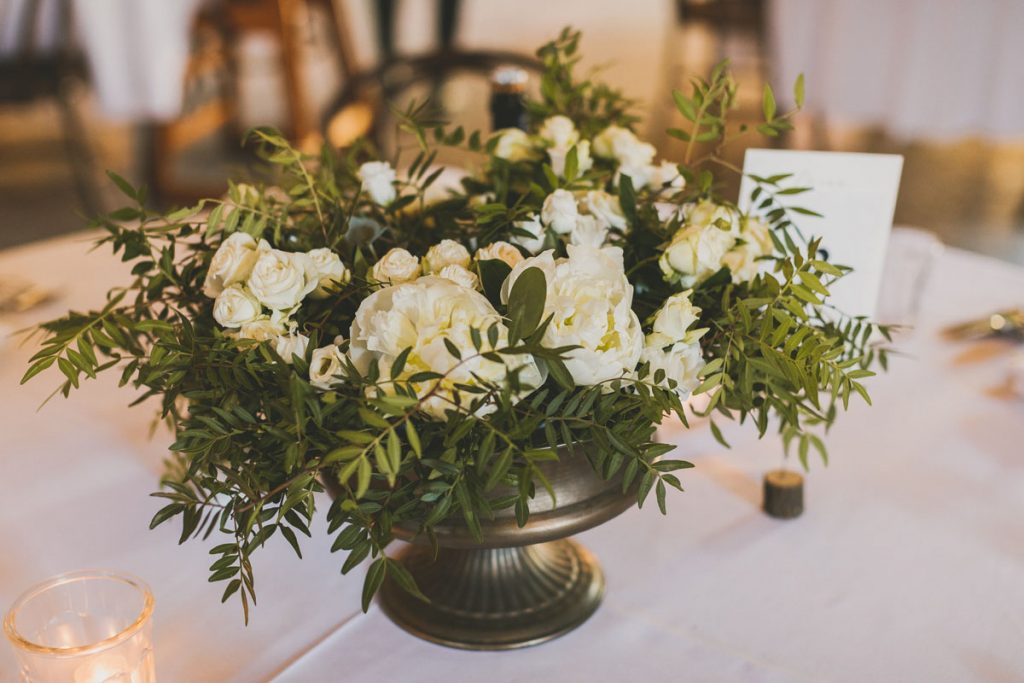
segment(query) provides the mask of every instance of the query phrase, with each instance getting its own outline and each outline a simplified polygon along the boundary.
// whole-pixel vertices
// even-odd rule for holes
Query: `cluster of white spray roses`
[[[272,248],[270,244],[243,232],[235,232],[223,240],[212,258],[204,284],[204,294],[214,299],[213,314],[215,320],[238,338],[272,342],[277,352],[288,363],[293,355],[304,356],[309,339],[298,331],[292,316],[306,297],[325,298],[331,290],[348,282],[351,276],[338,255],[325,247],[304,253],[288,252]]]

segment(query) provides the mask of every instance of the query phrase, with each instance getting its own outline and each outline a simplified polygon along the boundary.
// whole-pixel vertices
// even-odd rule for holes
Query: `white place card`
[[[833,286],[831,302],[846,314],[874,316],[885,262],[885,253],[892,224],[904,157],[897,155],[764,149],[747,149],[738,204],[743,211],[750,207],[750,194],[757,185],[747,174],[765,177],[786,173],[794,174],[780,183],[785,187],[812,187],[811,192],[778,198],[783,205],[804,207],[822,214],[821,218],[793,213],[792,220],[806,237],[822,236],[821,248],[826,251],[830,262],[852,267],[854,271]]]

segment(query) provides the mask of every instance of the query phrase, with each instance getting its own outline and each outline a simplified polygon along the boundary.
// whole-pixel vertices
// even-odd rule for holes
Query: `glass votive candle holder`
[[[12,644],[18,661],[22,683],[155,683],[152,629],[153,595],[146,584],[131,576],[100,570],[76,572],[57,576],[26,591],[14,604],[4,618],[4,632]]]

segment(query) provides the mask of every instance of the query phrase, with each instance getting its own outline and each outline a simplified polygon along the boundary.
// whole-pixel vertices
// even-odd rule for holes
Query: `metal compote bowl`
[[[436,560],[428,540],[411,528],[394,527],[395,536],[410,543],[398,555],[430,602],[416,598],[389,579],[381,587],[380,602],[387,615],[403,629],[426,640],[453,647],[478,650],[502,650],[531,646],[557,637],[579,626],[598,608],[604,592],[604,576],[594,555],[568,537],[610,520],[636,503],[635,491],[623,492],[621,473],[606,480],[600,478],[578,445],[574,454],[564,447],[559,450],[559,459],[539,465],[555,492],[557,507],[543,486],[529,503],[530,515],[526,525],[519,528],[512,508],[495,511],[494,519],[481,519],[482,541],[477,543],[460,517],[450,519],[434,527],[439,548]],[[494,497],[515,494],[511,487],[497,487]]]

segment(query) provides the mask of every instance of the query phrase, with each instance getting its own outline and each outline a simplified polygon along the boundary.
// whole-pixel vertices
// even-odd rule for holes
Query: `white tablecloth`
[[[798,73],[805,72],[808,110],[838,124],[879,125],[901,138],[950,138],[978,135],[1014,138],[1024,137],[1024,79],[1020,78],[1024,55],[1024,2],[1011,0],[772,0],[769,17],[776,79],[785,98]]]
[[[652,507],[633,511],[580,537],[602,560],[609,587],[603,606],[587,624],[556,642],[510,653],[466,653],[425,644],[393,626],[375,606],[366,617],[359,614],[360,575],[343,578],[322,534],[305,544],[306,560],[298,561],[284,543],[273,544],[255,559],[260,602],[247,629],[236,603],[219,604],[221,587],[206,582],[207,545],[191,542],[179,548],[171,525],[150,533],[146,524],[160,502],[146,496],[156,485],[165,438],[148,439],[150,413],[144,409],[123,410],[129,398],[114,388],[114,377],[95,382],[67,401],[57,399],[36,413],[56,378],[16,387],[32,349],[9,344],[0,356],[0,604],[6,607],[23,588],[55,573],[96,566],[119,568],[149,580],[156,594],[155,642],[160,683],[359,681],[746,681],[1020,681],[1024,672],[1024,405],[1000,394],[1009,348],[997,343],[949,344],[936,338],[937,326],[996,307],[1022,303],[1024,269],[949,249],[932,279],[920,328],[901,342],[907,356],[894,361],[891,373],[870,382],[875,408],[859,405],[836,425],[829,440],[833,463],[826,469],[816,463],[808,479],[807,513],[793,521],[774,521],[758,511],[760,473],[779,464],[780,449],[774,438],[759,442],[744,428],[727,429],[734,450],[722,451],[702,428],[685,434],[669,427],[663,436],[681,443],[679,454],[698,464],[683,477],[687,493],[670,496],[668,518]],[[5,324],[21,326],[73,307],[92,306],[125,269],[100,251],[85,257],[82,238],[67,238],[0,254],[0,273],[19,273],[64,288],[61,301]],[[0,680],[14,682],[13,658],[6,648],[0,650]]]

